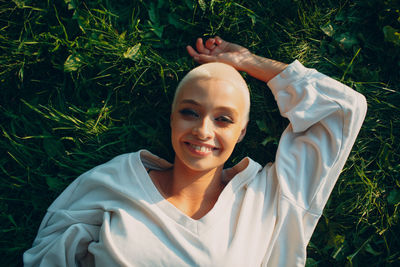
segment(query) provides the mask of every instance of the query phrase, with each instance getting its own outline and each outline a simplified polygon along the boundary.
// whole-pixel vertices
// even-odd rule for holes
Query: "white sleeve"
[[[49,208],[40,226],[37,236],[34,241],[33,247],[25,252],[23,256],[24,266],[78,266],[82,264],[86,266],[91,265],[93,260],[88,252],[88,244],[93,241],[97,242],[102,219],[104,213],[101,209],[91,208],[76,205],[77,200],[85,201],[85,197],[87,190],[81,182],[82,175],[70,185],[55,201]],[[85,202],[90,205],[89,201]]]
[[[277,102],[281,115],[289,119],[290,123],[282,135],[279,143],[274,166],[282,195],[295,205],[315,214],[321,214],[324,207],[354,143],[365,116],[367,107],[365,97],[347,86],[313,69],[305,68],[300,62],[295,61],[286,68],[283,72],[272,79],[268,84]]]

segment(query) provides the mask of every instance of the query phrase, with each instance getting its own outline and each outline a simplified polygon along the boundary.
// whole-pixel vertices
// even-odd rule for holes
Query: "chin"
[[[201,172],[205,172],[210,171],[217,168],[223,167],[224,163],[223,159],[220,159],[210,156],[207,158],[201,158],[189,157],[184,154],[182,155],[176,154],[175,158],[175,162],[179,161],[181,165],[188,169],[192,171]]]
[[[191,162],[183,161],[184,165],[188,168],[193,171],[210,171],[217,168],[221,167],[225,164],[224,163],[218,164],[217,165],[213,162]]]

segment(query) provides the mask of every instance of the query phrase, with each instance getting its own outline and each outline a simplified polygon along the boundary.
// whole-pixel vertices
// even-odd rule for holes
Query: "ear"
[[[244,128],[243,128],[238,139],[237,143],[238,143],[242,141],[246,133],[247,127],[247,122]]]

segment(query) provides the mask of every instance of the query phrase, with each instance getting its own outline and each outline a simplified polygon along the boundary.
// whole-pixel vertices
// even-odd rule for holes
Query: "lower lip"
[[[212,150],[208,150],[204,152],[199,151],[194,149],[190,144],[185,142],[185,144],[189,151],[195,155],[200,156],[205,156],[209,155],[214,151]]]

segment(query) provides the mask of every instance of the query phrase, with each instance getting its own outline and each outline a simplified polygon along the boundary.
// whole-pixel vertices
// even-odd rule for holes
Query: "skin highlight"
[[[250,97],[248,88],[246,83],[240,73],[236,69],[229,65],[224,63],[216,62],[201,65],[195,68],[185,75],[184,77],[178,85],[175,93],[172,105],[172,111],[175,107],[176,103],[176,99],[184,85],[192,83],[197,79],[205,79],[214,78],[222,80],[229,83],[237,89],[236,94],[241,94],[245,102],[246,107],[243,114],[246,119],[246,125],[249,119],[250,105]]]

